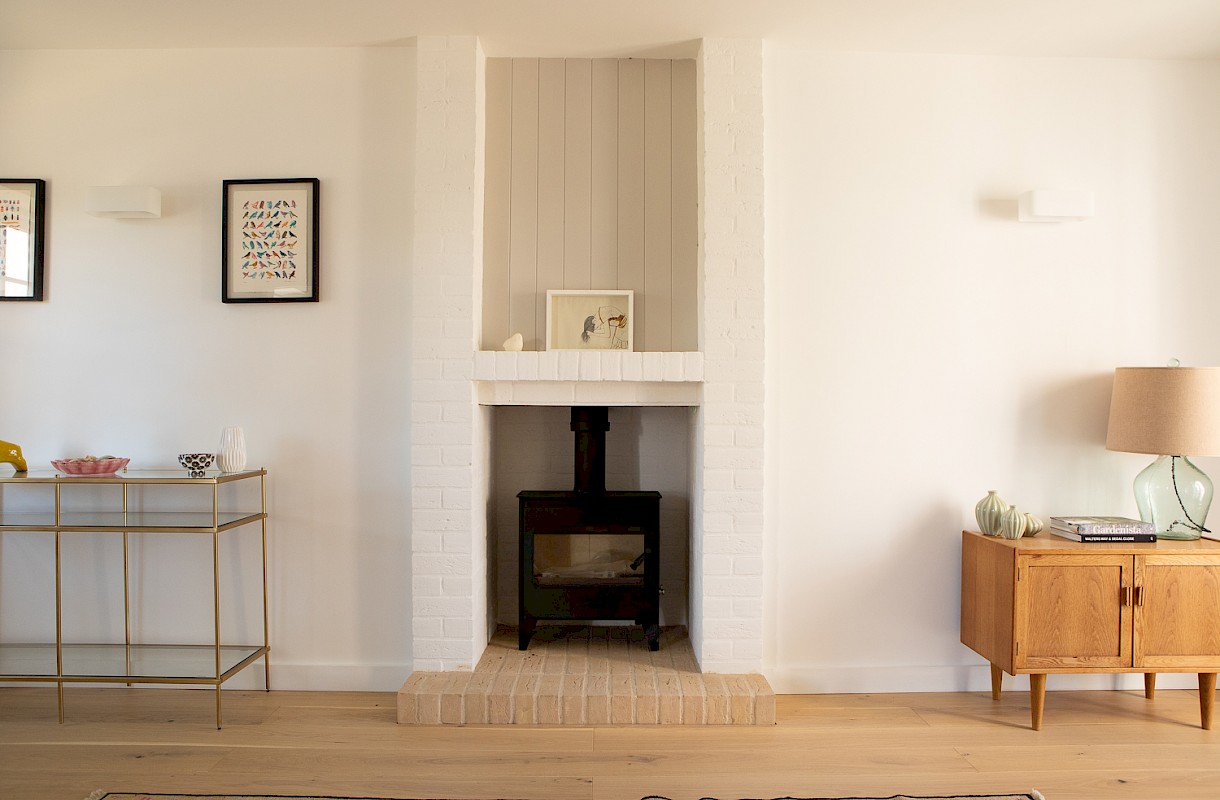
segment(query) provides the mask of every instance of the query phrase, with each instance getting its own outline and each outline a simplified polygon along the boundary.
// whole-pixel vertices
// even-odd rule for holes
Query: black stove
[[[605,491],[605,435],[609,427],[607,407],[572,407],[571,428],[574,433],[574,489],[570,491],[523,491],[519,493],[519,649],[526,650],[539,620],[581,620],[630,621],[642,625],[650,651],[659,650],[659,491]]]

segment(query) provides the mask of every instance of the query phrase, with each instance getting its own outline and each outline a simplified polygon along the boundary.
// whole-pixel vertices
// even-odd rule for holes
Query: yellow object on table
[[[26,460],[22,454],[21,446],[8,442],[0,441],[0,463],[7,463],[12,464],[17,472],[24,472],[28,471],[28,465]]]

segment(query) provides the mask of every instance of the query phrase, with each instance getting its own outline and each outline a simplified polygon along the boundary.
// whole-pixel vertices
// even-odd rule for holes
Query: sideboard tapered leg
[[[1041,728],[1045,697],[1046,674],[1030,674],[1031,727],[1036,731]]]

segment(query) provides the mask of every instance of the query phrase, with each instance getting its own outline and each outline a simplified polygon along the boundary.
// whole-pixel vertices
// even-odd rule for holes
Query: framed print
[[[0,300],[14,300],[43,301],[46,181],[40,179],[12,179],[0,178]]]
[[[547,290],[546,350],[633,350],[633,308],[634,294],[633,290]]]
[[[316,177],[292,179],[247,179],[223,180],[222,265],[222,302],[317,302],[319,297],[319,181]]]

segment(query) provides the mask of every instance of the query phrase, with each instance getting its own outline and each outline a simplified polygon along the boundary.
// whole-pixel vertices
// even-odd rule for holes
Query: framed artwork
[[[615,350],[632,351],[634,344],[633,336],[634,294],[633,290],[547,290],[546,350]]]
[[[242,302],[317,302],[319,297],[319,181],[316,177],[292,179],[236,179],[223,181],[222,268],[222,301],[227,303]]]
[[[46,181],[40,179],[12,179],[0,178],[0,300],[14,300],[43,301]]]

